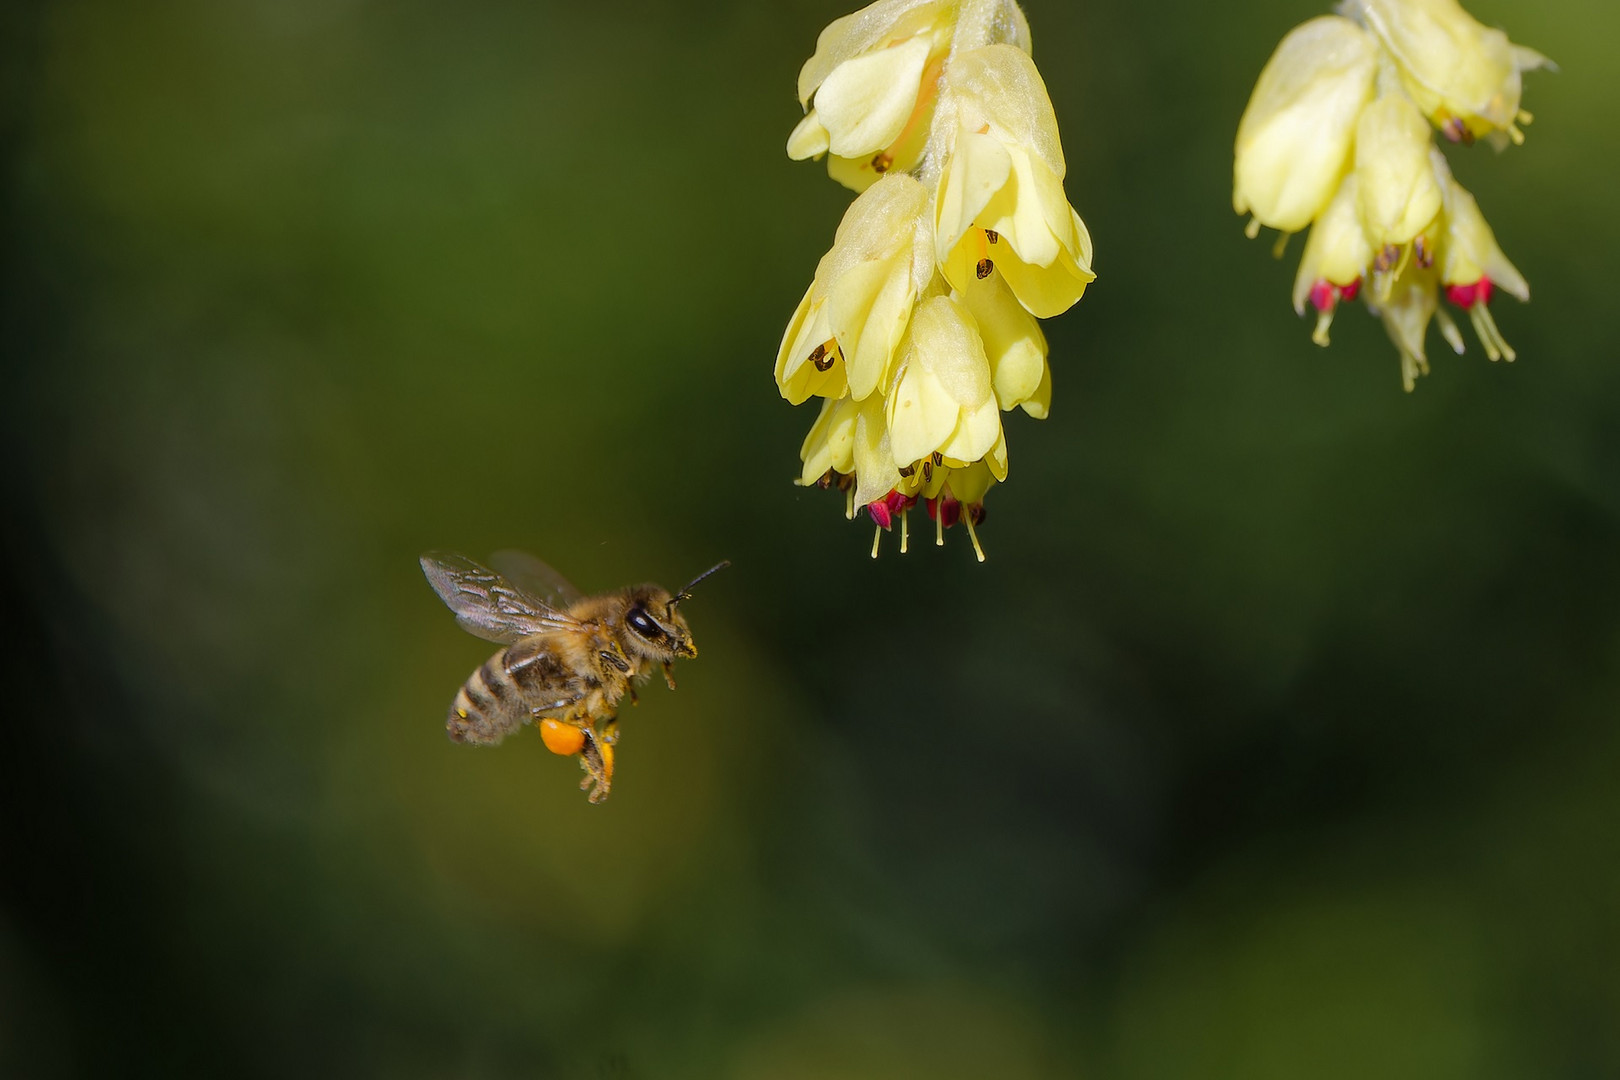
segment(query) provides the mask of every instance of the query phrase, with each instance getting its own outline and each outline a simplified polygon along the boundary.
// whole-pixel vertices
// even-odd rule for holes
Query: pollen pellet
[[[577,753],[584,747],[585,735],[581,728],[553,719],[548,718],[540,720],[539,729],[543,742],[552,753],[567,757]]]
[[[978,279],[982,280],[990,276],[994,269],[994,265],[992,260],[988,258],[982,258],[976,265],[976,275]]]

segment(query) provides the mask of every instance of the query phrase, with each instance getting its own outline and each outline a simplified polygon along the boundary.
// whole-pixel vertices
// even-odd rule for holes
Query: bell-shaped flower
[[[1345,176],[1338,190],[1310,231],[1296,276],[1293,294],[1293,304],[1297,314],[1304,315],[1307,300],[1316,308],[1319,318],[1311,340],[1322,346],[1329,345],[1329,330],[1338,302],[1356,298],[1373,257],[1373,251],[1363,229],[1359,212],[1356,173]]]
[[[958,299],[937,295],[919,305],[911,321],[905,352],[886,405],[886,418],[893,461],[914,469],[925,459],[935,459],[935,464],[963,465],[980,460],[996,446],[1002,435],[998,404],[982,339],[972,316]]]
[[[818,417],[800,448],[803,467],[799,484],[808,486],[819,482],[830,474],[848,475],[854,472],[855,429],[860,405],[854,398],[846,397],[826,400]]]
[[[1047,418],[1051,398],[1051,379],[1048,361],[1048,344],[1037,320],[1024,309],[1003,282],[992,278],[971,281],[960,297],[976,324],[989,365],[992,385],[999,406],[1004,412],[1021,406],[1026,413],[1038,419]]]
[[[1404,248],[1433,225],[1442,205],[1442,191],[1430,157],[1430,128],[1417,108],[1404,93],[1397,91],[1385,94],[1364,108],[1356,125],[1355,167],[1359,213],[1369,242],[1383,257],[1386,270],[1392,266],[1392,251]]]
[[[834,21],[819,35],[816,52],[802,68],[798,82],[801,105],[816,102],[788,139],[788,155],[796,160],[830,154],[829,171],[833,178],[859,192],[888,172],[913,170],[921,159],[936,98],[940,72],[951,44],[959,4],[937,0],[881,0],[864,9]]]
[[[1070,308],[1093,279],[1091,237],[1062,190],[1065,166],[1054,115],[1044,84],[1028,55],[1011,44],[994,44],[962,52],[951,59],[947,73],[948,93],[935,122],[955,126],[950,158],[940,176],[935,209],[936,254],[942,275],[959,292],[999,271],[1023,307],[1037,317],[1052,317]]]
[[[1521,301],[1529,300],[1529,285],[1501,250],[1474,197],[1447,175],[1445,198],[1446,228],[1440,272],[1440,280],[1449,301],[1468,312],[1473,326],[1491,360],[1515,360],[1516,353],[1502,336],[1488,307],[1495,290],[1500,288]]]
[[[1403,384],[1408,393],[1414,389],[1416,378],[1429,372],[1425,348],[1425,340],[1429,323],[1437,313],[1438,275],[1434,269],[1419,266],[1416,262],[1409,262],[1392,281],[1388,296],[1375,302],[1369,299],[1369,305],[1381,319],[1388,335],[1400,353]],[[1447,337],[1455,349],[1458,343],[1448,333]]]
[[[788,326],[779,350],[775,372],[780,392],[796,405],[813,395],[837,398],[847,393],[860,401],[885,384],[915,298],[932,274],[932,248],[928,239],[927,188],[909,176],[896,174],[871,187],[850,204],[831,249],[820,261],[813,281]]]
[[[1532,49],[1513,45],[1503,31],[1480,24],[1454,0],[1347,0],[1347,13],[1362,20],[1379,39],[1398,65],[1404,86],[1425,114],[1453,141],[1469,142],[1489,135],[1500,143],[1524,141],[1518,125],[1529,121],[1529,115],[1521,111],[1522,72],[1550,65],[1546,57]]]
[[[1372,97],[1377,63],[1377,41],[1353,22],[1339,16],[1322,16],[1298,26],[1283,39],[1260,75],[1239,126],[1235,147],[1233,205],[1237,213],[1252,213],[1251,236],[1261,225],[1289,233],[1301,231],[1319,214],[1340,183],[1351,147],[1358,113]]]

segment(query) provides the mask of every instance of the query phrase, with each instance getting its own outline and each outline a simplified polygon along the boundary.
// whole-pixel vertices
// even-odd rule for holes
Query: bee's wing
[[[559,608],[567,608],[584,595],[557,570],[535,556],[522,551],[507,549],[490,555],[489,564],[510,582]]]
[[[430,585],[456,616],[458,622],[466,631],[486,640],[509,644],[528,636],[559,630],[580,630],[582,624],[539,598],[516,586],[491,569],[456,553],[435,551],[424,554],[420,561]]]

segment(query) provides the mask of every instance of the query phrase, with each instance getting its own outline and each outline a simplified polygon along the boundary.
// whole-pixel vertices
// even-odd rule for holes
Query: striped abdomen
[[[590,702],[601,681],[592,673],[579,674],[559,654],[566,644],[552,635],[534,635],[499,651],[473,672],[457,693],[447,717],[447,732],[453,741],[487,745],[497,743],[539,714],[561,715]]]
[[[495,744],[519,728],[531,715],[520,688],[505,666],[506,650],[502,649],[476,669],[455,695],[447,719],[447,731],[451,740],[476,744]]]

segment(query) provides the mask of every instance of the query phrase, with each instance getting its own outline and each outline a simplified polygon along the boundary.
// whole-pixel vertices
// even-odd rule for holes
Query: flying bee
[[[508,550],[490,558],[495,570],[456,553],[430,552],[420,558],[428,582],[469,634],[506,645],[476,670],[456,693],[445,722],[450,740],[478,745],[494,745],[529,721],[538,724],[546,746],[556,754],[579,756],[590,803],[602,802],[610,792],[617,735],[616,709],[627,693],[635,701],[634,685],[661,665],[667,685],[674,690],[673,660],[698,656],[690,630],[678,608],[698,583],[731,564],[723,560],[674,594],[655,584],[643,584],[600,595],[584,596],[552,568],[532,556]]]

